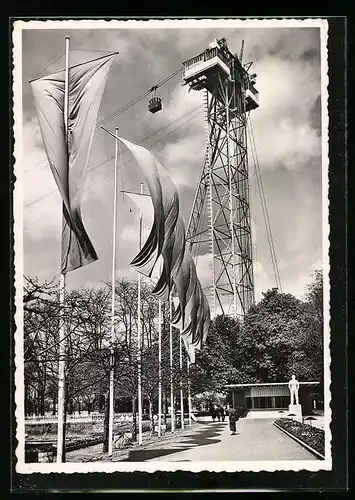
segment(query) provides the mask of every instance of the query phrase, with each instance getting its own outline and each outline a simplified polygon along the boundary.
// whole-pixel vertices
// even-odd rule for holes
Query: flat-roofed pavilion
[[[257,383],[229,384],[225,386],[231,390],[233,407],[240,407],[246,409],[250,418],[254,415],[262,416],[263,411],[267,415],[271,411],[278,411],[282,410],[287,411],[290,403],[290,392],[288,386],[288,382],[276,382],[274,383]],[[307,414],[311,413],[314,406],[313,392],[320,383],[317,381],[310,381],[308,382],[299,382],[299,401],[302,407],[303,414]]]

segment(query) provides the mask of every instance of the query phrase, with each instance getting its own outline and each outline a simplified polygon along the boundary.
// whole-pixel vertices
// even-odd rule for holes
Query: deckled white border
[[[16,161],[14,168],[16,180],[14,190],[14,229],[15,241],[14,245],[15,259],[15,322],[16,326],[15,339],[15,406],[15,414],[17,423],[16,438],[19,443],[16,450],[17,463],[16,470],[20,474],[62,472],[60,473],[115,472],[119,471],[126,472],[143,471],[148,472],[181,470],[195,472],[205,471],[218,472],[258,471],[303,470],[315,471],[322,470],[331,470],[332,464],[331,450],[330,365],[330,287],[328,278],[329,274],[329,231],[328,214],[329,210],[328,189],[328,63],[327,52],[328,22],[323,19],[249,19],[195,19],[135,20],[105,20],[15,21],[13,33],[13,47],[14,81],[13,86],[14,108],[14,134],[15,138],[14,153]],[[23,324],[23,305],[22,301],[23,281],[23,208],[22,204],[23,182],[22,176],[23,160],[22,142],[23,138],[22,119],[22,30],[28,29],[113,29],[192,28],[196,29],[217,28],[278,28],[306,27],[319,27],[321,40],[321,97],[322,119],[322,196],[323,218],[323,264],[324,286],[324,364],[325,450],[325,460],[299,461],[231,461],[178,463],[170,462],[113,462],[107,462],[51,464],[24,463],[24,442],[25,430],[24,407]]]

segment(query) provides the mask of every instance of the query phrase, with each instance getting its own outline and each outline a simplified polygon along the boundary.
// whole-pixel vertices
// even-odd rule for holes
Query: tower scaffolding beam
[[[230,52],[225,39],[216,40],[202,53],[184,63],[183,82],[193,90],[205,90],[205,119],[207,127],[207,147],[188,226],[187,239],[190,249],[194,255],[203,255],[210,254],[211,264],[212,316],[233,312],[233,317],[243,317],[255,300],[252,258],[252,241],[250,215],[248,157],[247,156],[247,135],[246,130],[249,111],[258,107],[258,94],[254,86],[255,75],[251,78],[246,67],[242,65],[237,55]]]

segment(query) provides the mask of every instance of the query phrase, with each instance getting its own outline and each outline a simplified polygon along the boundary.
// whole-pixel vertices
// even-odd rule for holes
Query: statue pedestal
[[[296,415],[293,417],[289,417],[302,423],[302,408],[300,404],[289,404],[289,413]]]

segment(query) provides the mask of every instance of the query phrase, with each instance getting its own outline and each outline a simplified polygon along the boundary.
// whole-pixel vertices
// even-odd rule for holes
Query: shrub
[[[305,443],[324,456],[324,430],[319,428],[313,427],[309,425],[298,422],[287,418],[283,418],[275,421],[278,425]]]

